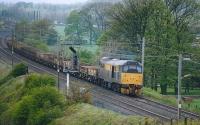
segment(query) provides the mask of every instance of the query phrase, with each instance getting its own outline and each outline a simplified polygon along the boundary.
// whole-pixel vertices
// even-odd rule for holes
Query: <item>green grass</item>
[[[5,63],[1,62],[0,63],[0,72],[1,76],[0,74],[0,80],[4,78],[4,77],[8,75],[11,70],[11,66]]]
[[[65,113],[65,116],[56,120],[51,124],[54,125],[140,125],[138,124],[143,125],[147,124],[149,125],[153,125],[157,124],[156,120],[150,119],[152,118],[148,118],[137,116],[127,116],[116,113],[106,110],[94,107],[94,106],[87,104],[77,104],[79,105],[74,105],[67,109]]]
[[[24,87],[24,82],[25,76],[20,77],[11,79],[2,85],[0,87],[0,100],[4,102],[9,102],[8,105],[12,105],[13,104],[21,98],[22,91],[23,85]]]
[[[184,108],[191,111],[195,112],[200,113],[200,99],[199,98],[197,99],[193,99],[191,103],[185,103],[183,104],[183,108]]]
[[[144,86],[143,90],[143,94],[144,96],[150,98],[148,99],[154,100],[161,103],[174,106],[177,106],[177,100],[175,96],[165,95],[161,95],[158,90],[158,92],[157,92],[149,88],[145,88]],[[193,99],[192,102],[186,102],[182,101],[182,107],[185,109],[193,112],[200,113],[200,99],[196,98],[198,99]]]
[[[150,98],[148,99],[152,99],[160,102],[165,104],[174,105],[176,104],[176,98],[169,96],[167,96],[159,94],[159,92],[157,92],[149,88],[145,88],[144,86],[143,90],[143,94],[144,96]]]
[[[144,117],[139,116],[123,115],[110,111],[103,109],[98,108],[91,105],[82,103],[83,104],[77,104],[72,106],[67,109],[66,108],[65,115],[62,117],[57,119],[50,124],[51,125],[162,125],[171,125],[170,123],[166,122],[162,123],[155,119]],[[199,125],[199,120],[188,120],[187,123],[193,125]],[[184,121],[179,121],[179,124],[178,123],[177,121],[173,121],[173,125],[184,125]]]
[[[185,89],[186,88],[182,87],[181,92],[182,95],[200,95],[200,88],[195,88],[191,89],[191,87],[189,93],[185,93]],[[167,95],[174,95],[175,93],[174,92],[174,88],[169,88],[168,86],[167,91]],[[161,90],[159,87],[158,90],[159,94],[161,91]]]

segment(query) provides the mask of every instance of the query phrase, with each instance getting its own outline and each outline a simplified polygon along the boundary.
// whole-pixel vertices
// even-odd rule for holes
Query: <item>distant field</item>
[[[65,26],[55,26],[54,29],[58,32],[59,36],[61,36],[63,39],[65,37],[65,33],[64,32]]]

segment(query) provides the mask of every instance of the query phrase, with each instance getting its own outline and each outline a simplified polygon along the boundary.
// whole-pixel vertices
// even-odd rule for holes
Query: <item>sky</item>
[[[29,2],[40,3],[44,3],[59,4],[69,4],[82,3],[87,1],[89,0],[0,0],[0,2],[4,2],[8,3],[12,2],[11,3],[21,2],[19,1]]]

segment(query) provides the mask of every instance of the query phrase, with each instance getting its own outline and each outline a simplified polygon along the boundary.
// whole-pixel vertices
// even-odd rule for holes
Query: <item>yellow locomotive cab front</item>
[[[121,83],[124,84],[131,84],[138,85],[142,85],[143,79],[143,78],[142,74],[134,73],[121,73]]]

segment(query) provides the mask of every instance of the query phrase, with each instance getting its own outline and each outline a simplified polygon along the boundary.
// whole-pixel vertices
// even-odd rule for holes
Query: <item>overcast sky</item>
[[[9,3],[11,2],[14,3],[22,1],[27,2],[41,3],[45,3],[60,4],[67,4],[82,3],[88,1],[86,0],[0,0],[0,2],[4,2]]]

